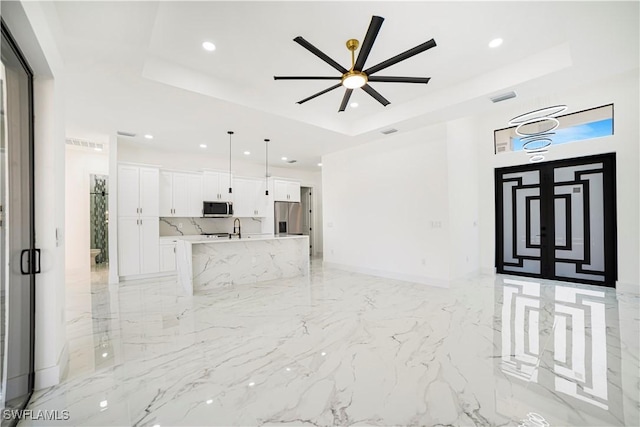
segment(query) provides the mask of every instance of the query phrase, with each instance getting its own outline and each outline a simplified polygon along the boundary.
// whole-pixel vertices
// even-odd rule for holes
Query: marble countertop
[[[301,235],[296,235],[280,236],[257,234],[249,235],[240,239],[234,236],[232,239],[226,238],[209,238],[200,235],[184,236],[164,236],[159,239],[167,241],[165,240],[175,241],[179,240],[188,242],[193,244],[204,243],[226,243],[235,242],[258,241],[272,240],[295,239],[303,238],[309,236]]]

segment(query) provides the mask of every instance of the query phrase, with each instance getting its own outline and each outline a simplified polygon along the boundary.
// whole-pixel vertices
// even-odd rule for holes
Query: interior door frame
[[[496,273],[540,278],[610,287],[614,287],[618,278],[617,253],[617,225],[616,170],[616,153],[607,153],[574,158],[498,168],[494,169],[495,231],[495,265]],[[604,242],[604,283],[594,280],[564,277],[555,276],[554,252],[556,248],[555,243],[554,203],[541,204],[545,200],[554,200],[554,183],[552,173],[554,168],[575,166],[596,162],[603,163],[603,192],[604,216],[603,220],[605,237]],[[540,172],[541,228],[545,226],[547,234],[541,243],[540,254],[541,263],[540,274],[510,271],[502,269],[504,235],[503,230],[503,197],[501,181],[501,176],[510,173],[527,172],[536,170]],[[543,250],[545,244],[552,249]],[[527,231],[531,228],[527,225]]]
[[[36,284],[35,254],[36,250],[35,209],[35,157],[34,153],[35,141],[34,110],[34,89],[33,85],[34,75],[33,71],[26,60],[25,56],[10,31],[4,20],[0,17],[0,28],[2,36],[5,38],[27,74],[28,80],[28,125],[29,133],[28,138],[29,150],[28,163],[30,184],[28,190],[28,196],[30,204],[29,220],[30,230],[30,248],[28,248],[30,255],[29,267],[30,283],[30,318],[29,339],[30,343],[28,391],[22,407],[17,409],[25,409],[33,393],[35,382],[35,316],[36,304],[35,300]],[[10,424],[17,425],[18,419],[14,419]]]

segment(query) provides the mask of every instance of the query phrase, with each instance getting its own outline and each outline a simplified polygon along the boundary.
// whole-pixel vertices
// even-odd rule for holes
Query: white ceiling
[[[380,130],[395,126],[401,131],[493,107],[488,97],[514,89],[520,97],[540,97],[570,85],[583,84],[638,67],[638,2],[390,2],[278,2],[210,1],[84,2],[56,2],[49,17],[65,65],[67,136],[103,140],[118,130],[155,135],[152,142],[136,137],[138,143],[170,150],[204,152],[198,144],[207,143],[206,154],[228,156],[228,130],[234,130],[234,157],[251,150],[257,163],[263,160],[264,138],[270,138],[273,161],[285,155],[298,160],[294,167],[316,169],[322,155],[380,137]],[[342,113],[337,112],[344,91],[342,87],[299,106],[298,101],[336,83],[332,81],[273,81],[273,75],[338,75],[335,70],[291,40],[300,35],[349,69],[351,57],[344,45],[348,38],[363,39],[373,14],[386,18],[365,66],[371,66],[434,37],[438,46],[385,70],[377,75],[431,76],[430,84],[371,83],[391,104],[385,108],[361,90],[355,90],[351,99],[361,104]],[[213,54],[202,50],[201,43],[208,39],[218,46]],[[501,47],[491,50],[486,44],[496,36],[505,39]]]

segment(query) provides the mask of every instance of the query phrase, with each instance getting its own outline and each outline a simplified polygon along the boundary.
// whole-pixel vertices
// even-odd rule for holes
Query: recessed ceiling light
[[[286,161],[287,159],[287,157],[282,157],[281,160]]]
[[[145,134],[144,137],[146,139],[153,139],[153,135],[147,134]]]
[[[200,144],[200,146],[199,144],[200,148],[207,148],[207,145],[205,144]]]
[[[250,151],[244,151],[244,155],[250,155],[251,154]]]
[[[353,108],[356,108],[360,105],[356,102],[353,102],[349,105]]]
[[[94,148],[95,151],[99,151],[99,152],[103,151],[103,149],[99,147]]]
[[[206,50],[211,52],[214,51],[215,51],[216,47],[212,42],[206,41],[202,43],[202,47]]]
[[[491,41],[488,46],[491,48],[495,48],[499,46],[503,43],[503,39],[501,38],[496,38],[492,40]]]
[[[317,165],[321,167],[322,165],[322,163],[318,163]]]

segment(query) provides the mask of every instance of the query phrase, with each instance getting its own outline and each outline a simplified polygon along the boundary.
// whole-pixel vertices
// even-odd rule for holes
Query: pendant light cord
[[[232,184],[231,167],[232,153],[232,149],[231,136],[235,133],[232,131],[228,131],[229,137],[229,191],[228,191],[231,195],[232,191]]]

